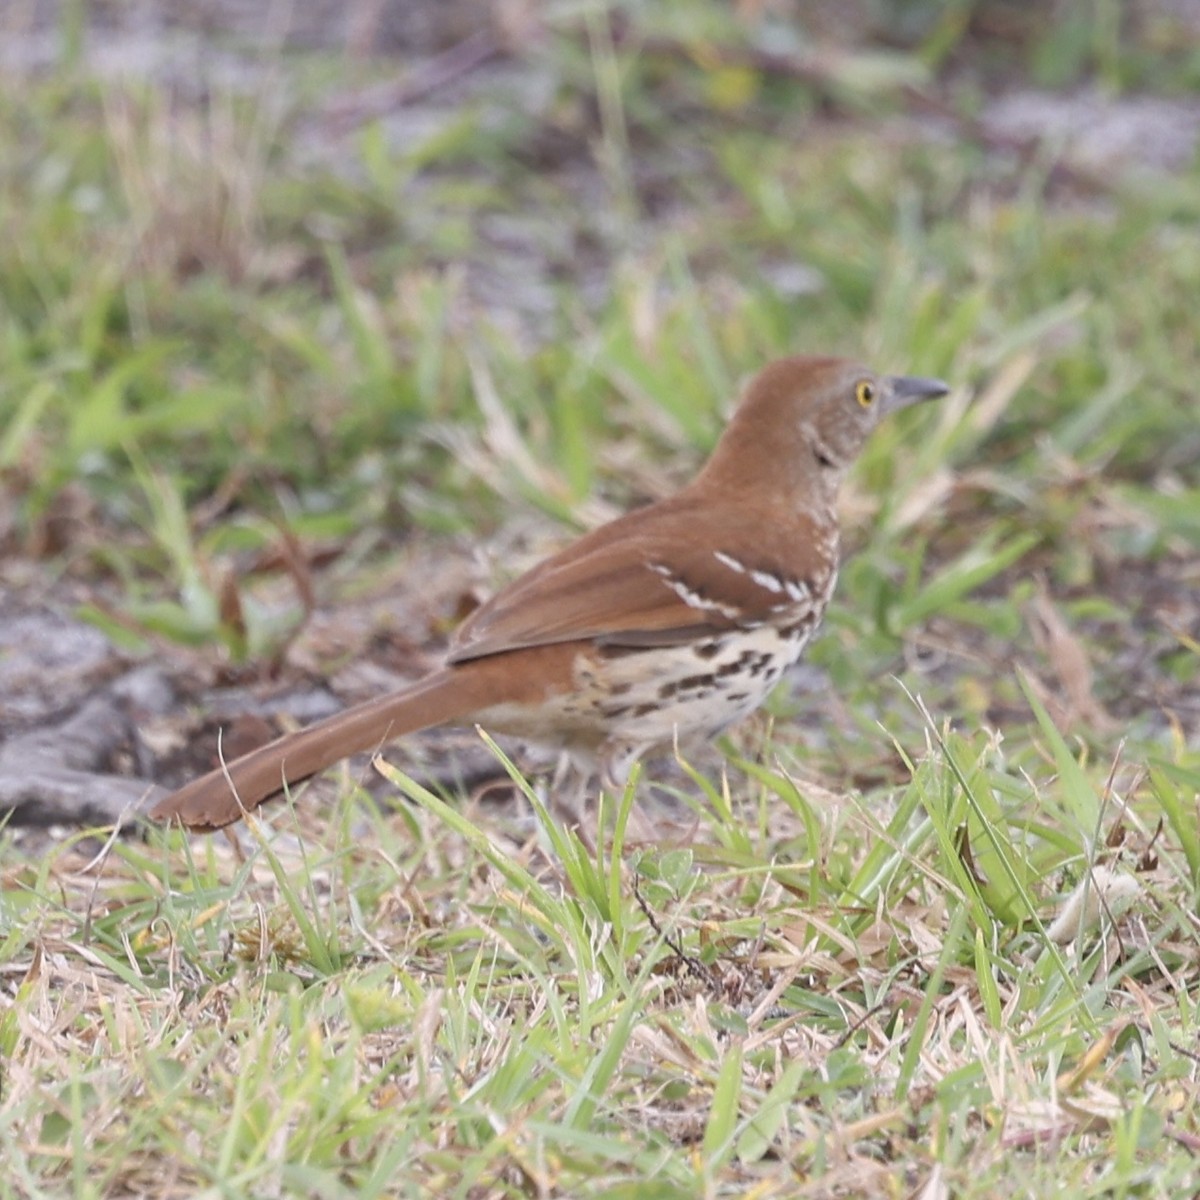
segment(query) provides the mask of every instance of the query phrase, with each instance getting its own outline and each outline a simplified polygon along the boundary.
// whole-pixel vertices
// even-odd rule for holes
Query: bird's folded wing
[[[778,539],[764,533],[753,567],[726,553],[714,554],[709,542],[686,536],[687,520],[661,520],[644,529],[631,520],[618,538],[611,537],[612,525],[599,532],[603,537],[586,537],[508,586],[470,616],[458,631],[447,660],[452,663],[531,646],[589,639],[613,646],[644,647],[670,645],[778,616],[782,609],[808,607],[813,594],[809,583],[771,565],[779,556],[770,552]]]

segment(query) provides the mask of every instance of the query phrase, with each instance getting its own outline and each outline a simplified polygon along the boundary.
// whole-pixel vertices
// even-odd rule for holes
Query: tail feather
[[[196,779],[157,803],[150,812],[152,819],[177,820],[192,830],[213,830],[231,824],[258,805],[351,754],[378,748],[395,738],[468,715],[479,705],[470,683],[471,672],[450,668],[437,671],[398,693],[366,701],[300,731],[286,735]]]

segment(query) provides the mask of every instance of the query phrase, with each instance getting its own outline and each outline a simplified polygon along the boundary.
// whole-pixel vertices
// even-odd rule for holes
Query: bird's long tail
[[[471,670],[473,663],[437,671],[396,693],[366,701],[299,731],[281,737],[185,785],[156,804],[149,813],[154,820],[177,820],[192,830],[214,830],[235,822],[265,801],[351,754],[378,748],[397,737],[439,724],[460,720],[486,703],[488,673]]]

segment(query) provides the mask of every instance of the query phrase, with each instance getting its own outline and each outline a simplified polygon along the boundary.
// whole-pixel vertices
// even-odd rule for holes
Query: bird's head
[[[803,492],[832,504],[841,481],[875,427],[890,414],[921,401],[946,395],[950,388],[940,380],[916,377],[881,375],[848,359],[821,357],[791,357],[769,364],[752,379],[702,475],[711,484],[728,487],[739,479],[743,486],[772,488],[787,493]]]

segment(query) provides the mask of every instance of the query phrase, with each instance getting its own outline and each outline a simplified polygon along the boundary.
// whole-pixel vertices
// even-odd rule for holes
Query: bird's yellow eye
[[[856,384],[856,397],[859,404],[865,408],[870,407],[875,398],[876,392],[874,386],[868,380],[862,380]]]

